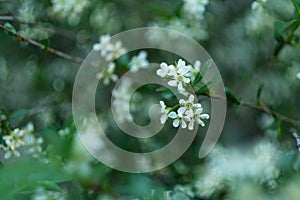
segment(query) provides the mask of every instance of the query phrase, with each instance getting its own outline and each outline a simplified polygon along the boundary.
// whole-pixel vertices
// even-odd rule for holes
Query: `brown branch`
[[[263,112],[268,114],[272,116],[278,120],[282,122],[296,126],[300,126],[300,120],[290,118],[278,112],[272,110],[263,103],[261,102],[259,105],[244,101],[241,100],[239,105],[246,107]],[[207,93],[201,95],[206,96],[208,96],[207,97],[219,99],[226,100],[221,96],[216,96],[210,95]]]
[[[48,47],[47,47],[41,43],[38,42],[34,40],[27,38],[26,38],[15,32],[11,30],[0,24],[0,29],[2,29],[7,32],[16,37],[17,37],[18,40],[21,41],[27,42],[34,46],[38,47],[45,50],[50,53],[58,56],[70,61],[80,64],[82,64],[83,60],[82,58],[72,56],[61,51]]]

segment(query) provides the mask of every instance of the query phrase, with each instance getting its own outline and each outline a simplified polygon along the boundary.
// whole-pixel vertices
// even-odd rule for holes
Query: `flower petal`
[[[176,87],[174,86],[177,86],[177,81],[175,80],[170,80],[168,83],[168,85]]]
[[[172,119],[176,119],[178,115],[173,111],[169,113],[168,116],[168,117]]]

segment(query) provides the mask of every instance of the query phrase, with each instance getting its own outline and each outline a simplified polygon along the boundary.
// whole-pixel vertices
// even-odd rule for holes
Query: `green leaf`
[[[4,24],[4,27],[8,29],[13,32],[17,32],[16,31],[15,27],[11,24],[7,22]]]
[[[227,99],[231,102],[235,104],[240,105],[241,103],[241,99],[237,97],[234,93],[230,88],[226,87],[225,90]]]
[[[295,30],[299,25],[300,23],[299,19],[294,19],[287,22],[281,21],[275,21],[274,24],[275,31],[274,35],[276,40],[280,43],[284,43],[287,36],[287,32],[291,32]]]
[[[156,89],[156,92],[169,92],[170,90],[168,88],[164,87],[160,87]]]
[[[47,49],[50,45],[50,40],[48,39],[42,39],[44,40],[40,40],[40,43],[44,45],[44,48],[42,49]]]
[[[297,0],[292,0],[293,4],[295,8],[296,15],[297,15],[299,19],[300,17],[300,7],[299,2],[295,1]]]
[[[202,95],[207,93],[208,91],[209,93],[209,89],[207,85],[205,85],[201,87],[196,93],[198,95]]]
[[[261,100],[260,102],[260,99],[264,86],[265,85],[261,84],[258,89],[256,96],[256,100],[257,104],[260,104]]]
[[[210,59],[206,61],[205,62],[201,67],[200,70],[201,75],[204,76],[210,67],[213,63],[213,61],[214,60]]]
[[[45,190],[49,190],[54,191],[61,192],[63,191],[56,183],[51,181],[44,180],[42,181],[38,181],[31,183],[26,184],[26,185],[19,189],[18,193],[21,194],[31,193],[35,191],[36,189],[41,187],[45,189]]]
[[[18,110],[12,113],[10,116],[9,120],[11,124],[16,124],[18,123],[25,118],[28,112],[29,111],[25,109],[22,109]]]
[[[203,77],[200,72],[196,75],[196,77],[192,85],[194,86],[195,85],[201,81]]]

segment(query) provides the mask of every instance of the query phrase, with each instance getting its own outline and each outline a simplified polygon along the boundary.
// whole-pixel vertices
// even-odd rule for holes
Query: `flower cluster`
[[[90,1],[86,0],[51,0],[52,6],[51,11],[53,14],[55,16],[59,18],[64,19],[66,18],[71,25],[76,25],[79,23],[80,19],[80,15],[84,10],[84,9],[88,7],[90,3]]]
[[[97,43],[93,45],[93,50],[95,51],[99,51],[101,56],[107,61],[112,61],[117,58],[126,52],[125,48],[122,46],[122,42],[120,41],[115,42],[117,43],[112,43],[111,41],[111,37],[108,33],[107,35],[104,35],[100,36],[100,43]],[[103,79],[103,83],[104,85],[108,85],[111,81],[115,82],[118,80],[118,76],[114,73],[115,71],[116,65],[113,61],[108,66],[108,68],[102,73],[97,73],[96,77],[100,80],[101,79]]]
[[[130,109],[129,104],[131,96],[130,90],[132,83],[129,79],[124,79],[120,84],[117,89],[113,90],[112,97],[113,95],[113,100],[112,105],[118,114],[116,117],[117,117],[117,121],[118,121],[121,123],[127,121],[132,121],[132,116],[130,113]]]
[[[66,199],[66,195],[64,193],[55,191],[50,191],[46,190],[43,188],[38,188],[35,192],[31,197],[32,200],[62,200]]]
[[[93,50],[95,51],[99,51],[101,56],[105,58],[106,61],[111,61],[117,58],[126,52],[126,49],[122,46],[122,42],[120,41],[113,43],[112,44],[111,37],[108,33],[107,35],[104,35],[100,36],[100,43],[97,43],[93,45]]]
[[[258,1],[254,1],[251,5],[252,10],[255,10],[262,9],[263,5],[268,1],[266,0],[256,0]]]
[[[22,129],[17,128],[11,131],[9,135],[4,135],[2,138],[4,142],[5,143],[0,145],[0,148],[4,150],[5,152],[4,158],[7,159],[11,157],[13,155],[17,157],[21,155],[19,151],[20,147],[26,147],[28,153],[32,155],[35,159],[36,158],[40,156],[42,152],[42,148],[41,146],[43,142],[43,140],[41,137],[37,138],[33,135],[34,127],[32,123],[28,123],[26,127]]]
[[[184,5],[183,7],[184,11],[188,14],[193,18],[197,20],[201,20],[203,19],[203,15],[205,11],[205,9],[206,5],[210,2],[207,0],[184,0]]]
[[[181,59],[179,59],[175,66],[173,65],[168,65],[168,64],[164,62],[160,64],[160,69],[157,70],[157,75],[163,78],[170,79],[172,79],[168,81],[168,85],[175,87],[177,87],[178,91],[183,94],[186,94],[184,86],[190,83],[194,80],[197,73],[199,72],[201,63],[200,61],[196,61],[194,67],[190,65],[186,65],[186,62]]]
[[[149,64],[149,61],[147,59],[147,53],[146,51],[142,51],[136,56],[132,57],[132,58],[129,64],[129,67],[132,72],[135,72],[142,68],[146,68]]]
[[[197,195],[202,198],[209,198],[211,195],[220,191],[226,187],[234,187],[236,186],[231,184],[239,180],[245,180],[249,179],[259,183],[263,183],[268,184],[271,188],[276,184],[275,180],[279,175],[279,168],[278,164],[279,160],[280,152],[274,143],[264,140],[255,145],[252,149],[245,152],[241,152],[235,149],[227,149],[220,147],[215,147],[209,158],[207,165],[204,170],[205,171],[201,177],[196,181],[195,186],[197,190]]]
[[[172,111],[171,112],[172,108],[167,108],[164,102],[160,100],[161,110],[161,116],[160,120],[163,125],[169,117],[171,119],[173,120],[173,126],[175,127],[188,128],[189,130],[193,130],[194,128],[195,123],[196,123],[202,126],[206,126],[202,119],[208,119],[210,115],[203,113],[203,109],[201,104],[199,103],[194,103],[195,97],[191,94],[187,100],[181,99],[179,100],[179,104],[180,106],[177,112]]]

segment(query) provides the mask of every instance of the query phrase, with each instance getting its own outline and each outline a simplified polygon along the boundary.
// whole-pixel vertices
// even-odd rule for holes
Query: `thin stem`
[[[38,47],[42,49],[44,49],[48,52],[63,58],[70,61],[80,64],[82,64],[83,60],[82,58],[72,56],[61,51],[48,47],[47,47],[41,43],[38,42],[34,40],[27,38],[26,38],[15,32],[11,30],[0,24],[0,28],[17,37],[18,40],[21,41],[27,42],[34,46]]]

